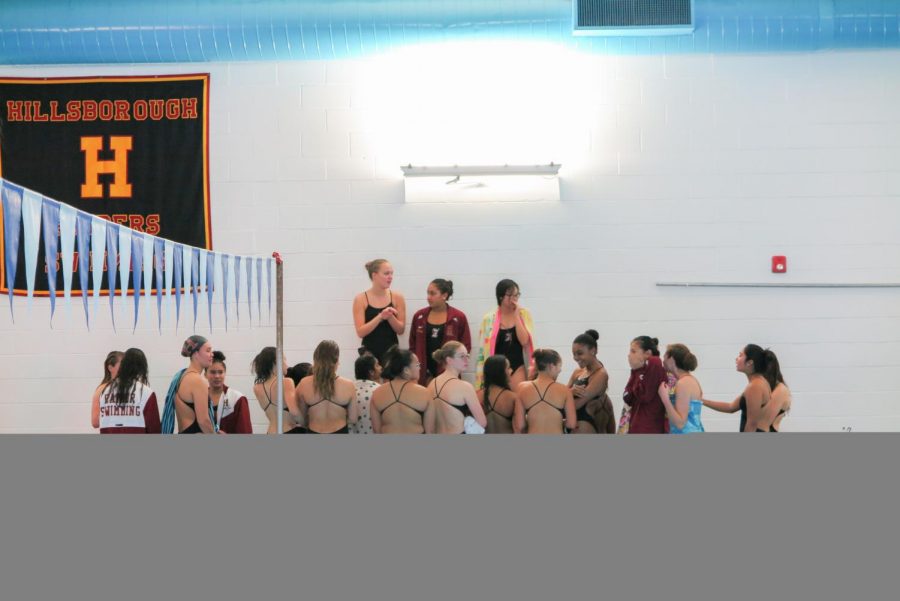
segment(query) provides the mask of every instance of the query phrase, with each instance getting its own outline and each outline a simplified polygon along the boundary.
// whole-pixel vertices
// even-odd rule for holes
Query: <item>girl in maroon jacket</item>
[[[661,361],[658,346],[658,339],[640,335],[631,342],[628,361],[632,371],[623,396],[624,403],[631,409],[629,433],[654,433],[659,434],[668,432],[668,424],[666,411],[660,395],[667,395],[668,391],[666,387],[667,375]]]
[[[409,347],[415,354],[425,369],[420,370],[419,385],[425,385],[442,372],[444,368],[434,360],[433,353],[449,341],[457,341],[462,343],[467,351],[471,351],[471,337],[467,318],[463,312],[448,305],[448,301],[453,293],[452,281],[438,278],[432,281],[427,288],[427,299],[429,306],[416,312],[412,319],[409,340]]]

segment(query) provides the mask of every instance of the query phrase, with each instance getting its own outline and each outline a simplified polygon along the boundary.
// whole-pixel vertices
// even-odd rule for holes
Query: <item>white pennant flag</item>
[[[91,223],[91,260],[93,281],[94,313],[97,314],[99,305],[100,291],[102,287],[102,278],[105,261],[106,227],[106,221],[97,217],[93,217]]]
[[[74,253],[76,232],[77,210],[69,205],[61,204],[60,209],[60,234],[61,246],[60,251],[61,255],[65,301],[67,317],[71,320],[72,311],[71,296],[75,257]]]
[[[31,190],[25,189],[22,204],[23,238],[25,253],[25,263],[28,305],[29,311],[31,310],[35,285],[35,277],[41,227],[42,197]]]

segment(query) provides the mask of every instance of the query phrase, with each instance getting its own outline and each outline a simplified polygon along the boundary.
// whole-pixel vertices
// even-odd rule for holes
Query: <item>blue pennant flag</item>
[[[268,304],[268,320],[271,324],[271,299],[270,276],[270,267],[268,259],[264,261],[265,267],[263,271],[263,275],[265,280],[265,287],[267,296]]]
[[[199,268],[200,270],[200,250],[195,248],[191,249],[191,288],[193,308],[193,329],[196,330],[196,326],[198,309],[198,292],[200,277]]]
[[[271,315],[273,298],[275,295],[273,294],[274,290],[273,289],[276,285],[276,276],[275,271],[276,267],[275,258],[270,258],[272,259],[268,259],[269,265],[269,270],[270,279],[268,284],[269,292],[269,313],[268,315],[270,325],[271,323]]]
[[[228,294],[229,290],[230,268],[231,263],[229,254],[221,254],[220,257],[222,269],[222,283],[223,281],[222,289],[223,293],[222,297],[223,301],[226,332],[228,328]]]
[[[153,241],[154,247],[154,260],[155,274],[156,292],[158,315],[158,329],[161,334],[162,304],[162,298],[164,283],[163,284],[164,270],[164,240],[156,237]]]
[[[43,202],[43,230],[45,257],[47,268],[47,280],[51,311],[51,325],[55,310],[55,306],[58,268],[57,268],[59,240],[60,203],[44,197]]]
[[[39,245],[41,234],[42,198],[39,194],[24,188],[22,202],[23,243],[24,249],[28,306],[30,311],[35,287],[35,278]]]
[[[106,226],[107,266],[107,271],[108,293],[112,324],[115,332],[116,328],[114,305],[115,292],[117,287],[117,269],[118,253],[119,225],[110,221]]]
[[[212,331],[212,303],[215,286],[214,287],[215,275],[215,253],[209,252],[206,257],[206,291],[208,307],[208,313],[210,332]]]
[[[125,305],[124,300],[127,296],[129,289],[129,277],[131,272],[132,260],[132,230],[124,226],[120,226],[119,231],[119,251],[120,255],[118,259],[120,288],[120,295],[123,301],[122,305],[124,311]]]
[[[258,323],[261,327],[261,310],[262,306],[261,301],[262,288],[261,284],[262,280],[262,258],[256,258],[256,275],[257,297]]]
[[[133,281],[134,313],[134,319],[133,332],[136,331],[139,313],[139,308],[142,283],[142,272],[144,253],[144,236],[135,232],[131,239],[131,264]]]
[[[68,205],[61,204],[60,209],[60,249],[63,277],[64,291],[64,295],[67,313],[67,319],[71,322],[71,303],[72,283],[74,267],[74,255],[76,228],[77,210]]]
[[[90,330],[90,318],[88,302],[89,285],[90,263],[91,223],[92,219],[90,214],[78,211],[77,216],[77,231],[78,265],[79,279],[82,299],[87,328]]]
[[[234,259],[235,294],[235,303],[237,324],[239,327],[239,322],[240,314],[239,305],[242,280],[241,277],[241,257],[236,255]]]
[[[176,331],[179,323],[180,313],[181,289],[182,285],[183,269],[182,264],[183,256],[182,245],[176,243],[174,250],[173,272],[175,281],[174,286],[176,313]]]
[[[2,205],[4,229],[4,237],[5,269],[11,317],[14,322],[13,301],[21,226],[22,198],[22,188],[13,185],[5,181],[0,181],[1,188],[0,195],[2,199]]]
[[[99,308],[99,298],[101,293],[103,270],[104,272],[106,240],[106,221],[98,217],[92,217],[91,222],[91,253],[93,286],[94,310],[95,317]]]
[[[252,258],[248,257],[245,259],[246,273],[247,301],[248,309],[248,323],[252,328],[252,269],[253,263]]]
[[[165,278],[165,303],[167,315],[171,315],[171,296],[173,292],[174,268],[174,243],[169,240],[164,240],[164,256]]]
[[[144,240],[142,246],[143,254],[142,261],[143,267],[144,297],[148,298],[152,296],[153,286],[153,259],[154,249],[153,236],[143,234]]]

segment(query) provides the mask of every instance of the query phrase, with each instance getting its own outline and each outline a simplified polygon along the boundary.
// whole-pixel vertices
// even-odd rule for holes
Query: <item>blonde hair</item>
[[[314,389],[321,395],[322,399],[330,399],[334,395],[335,389],[336,370],[339,357],[339,347],[336,342],[329,340],[324,340],[319,343],[314,352],[313,361],[312,374],[314,378]]]
[[[387,259],[380,258],[369,261],[365,265],[365,267],[371,280],[374,274],[379,272],[382,265],[388,263]]]
[[[448,341],[443,346],[432,353],[432,357],[438,364],[442,364],[449,358],[453,357],[457,351],[461,348],[465,349],[465,345],[458,341]]]

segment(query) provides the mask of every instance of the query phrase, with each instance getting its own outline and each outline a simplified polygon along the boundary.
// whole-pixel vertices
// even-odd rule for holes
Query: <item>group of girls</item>
[[[624,409],[617,424],[608,392],[609,376],[597,354],[598,333],[590,330],[576,337],[571,351],[578,367],[565,388],[539,384],[558,378],[558,354],[548,349],[536,349],[532,314],[519,304],[521,293],[515,281],[503,278],[496,286],[497,309],[487,312],[480,323],[476,348],[472,346],[468,319],[462,311],[448,305],[454,289],[451,281],[439,278],[431,281],[426,290],[427,306],[413,314],[409,335],[409,349],[418,366],[417,382],[425,388],[440,377],[451,362],[437,360],[445,343],[457,342],[475,355],[475,387],[478,400],[487,417],[487,432],[536,431],[528,427],[527,410],[532,401],[556,407],[566,430],[582,433],[624,433],[703,432],[701,410],[704,406],[720,412],[741,412],[741,431],[777,431],[786,412],[790,409],[791,397],[775,354],[754,344],[747,345],[737,357],[737,369],[748,376],[748,387],[731,403],[705,400],[699,382],[693,374],[699,362],[684,344],[670,344],[661,358],[657,339],[642,335],[631,342],[628,357],[631,373],[623,395]],[[362,415],[375,394],[378,379],[372,374],[397,356],[388,354],[388,350],[396,346],[405,329],[406,302],[402,294],[391,289],[394,273],[392,265],[385,259],[372,260],[365,265],[372,286],[355,297],[353,304],[354,325],[364,348],[371,356],[357,369],[358,415]],[[562,388],[568,389],[574,402],[576,427],[569,428]],[[368,417],[354,431],[372,432]],[[520,412],[515,411],[519,397],[523,404]],[[390,381],[392,374],[380,374]]]
[[[197,433],[248,434],[252,432],[248,400],[242,393],[225,385],[227,368],[225,355],[219,351],[213,351],[209,342],[201,336],[192,336],[184,342],[181,354],[189,360],[189,366],[175,375],[166,398],[163,414],[160,416],[156,394],[148,385],[149,371],[146,356],[139,348],[131,348],[124,352],[111,351],[104,362],[104,378],[95,391],[92,399],[91,420],[93,427],[103,433],[172,433],[177,425],[179,433]]]
[[[265,347],[253,360],[254,394],[269,423],[267,433],[277,433],[279,379],[284,395],[282,433],[688,433],[704,431],[700,414],[703,407],[726,413],[741,412],[741,431],[776,432],[791,406],[791,396],[774,352],[749,343],[738,355],[735,367],[749,378],[744,392],[731,403],[707,400],[694,374],[699,361],[684,344],[670,344],[662,356],[656,339],[642,335],[632,340],[627,357],[631,372],[623,394],[624,408],[617,421],[608,392],[609,374],[597,355],[598,332],[590,329],[574,339],[571,353],[577,366],[565,386],[559,380],[563,360],[556,350],[535,347],[531,313],[519,304],[521,293],[516,282],[505,278],[496,285],[497,308],[484,315],[474,349],[466,314],[448,304],[454,288],[450,280],[434,279],[427,287],[428,306],[413,314],[409,336],[409,350],[399,348],[399,335],[404,334],[406,309],[404,295],[391,290],[394,271],[388,260],[378,259],[365,264],[372,286],[353,300],[353,317],[362,344],[355,365],[355,382],[338,375],[340,349],[335,341],[325,340],[316,347],[312,363],[300,363],[277,374],[275,347]],[[247,397],[225,385],[225,357],[201,336],[190,336],[183,345],[182,354],[190,363],[172,379],[161,418],[155,395],[147,384],[147,360],[139,349],[110,353],[104,364],[104,379],[93,395],[92,425],[105,432],[251,433]],[[475,354],[475,387],[461,378],[472,358]]]

